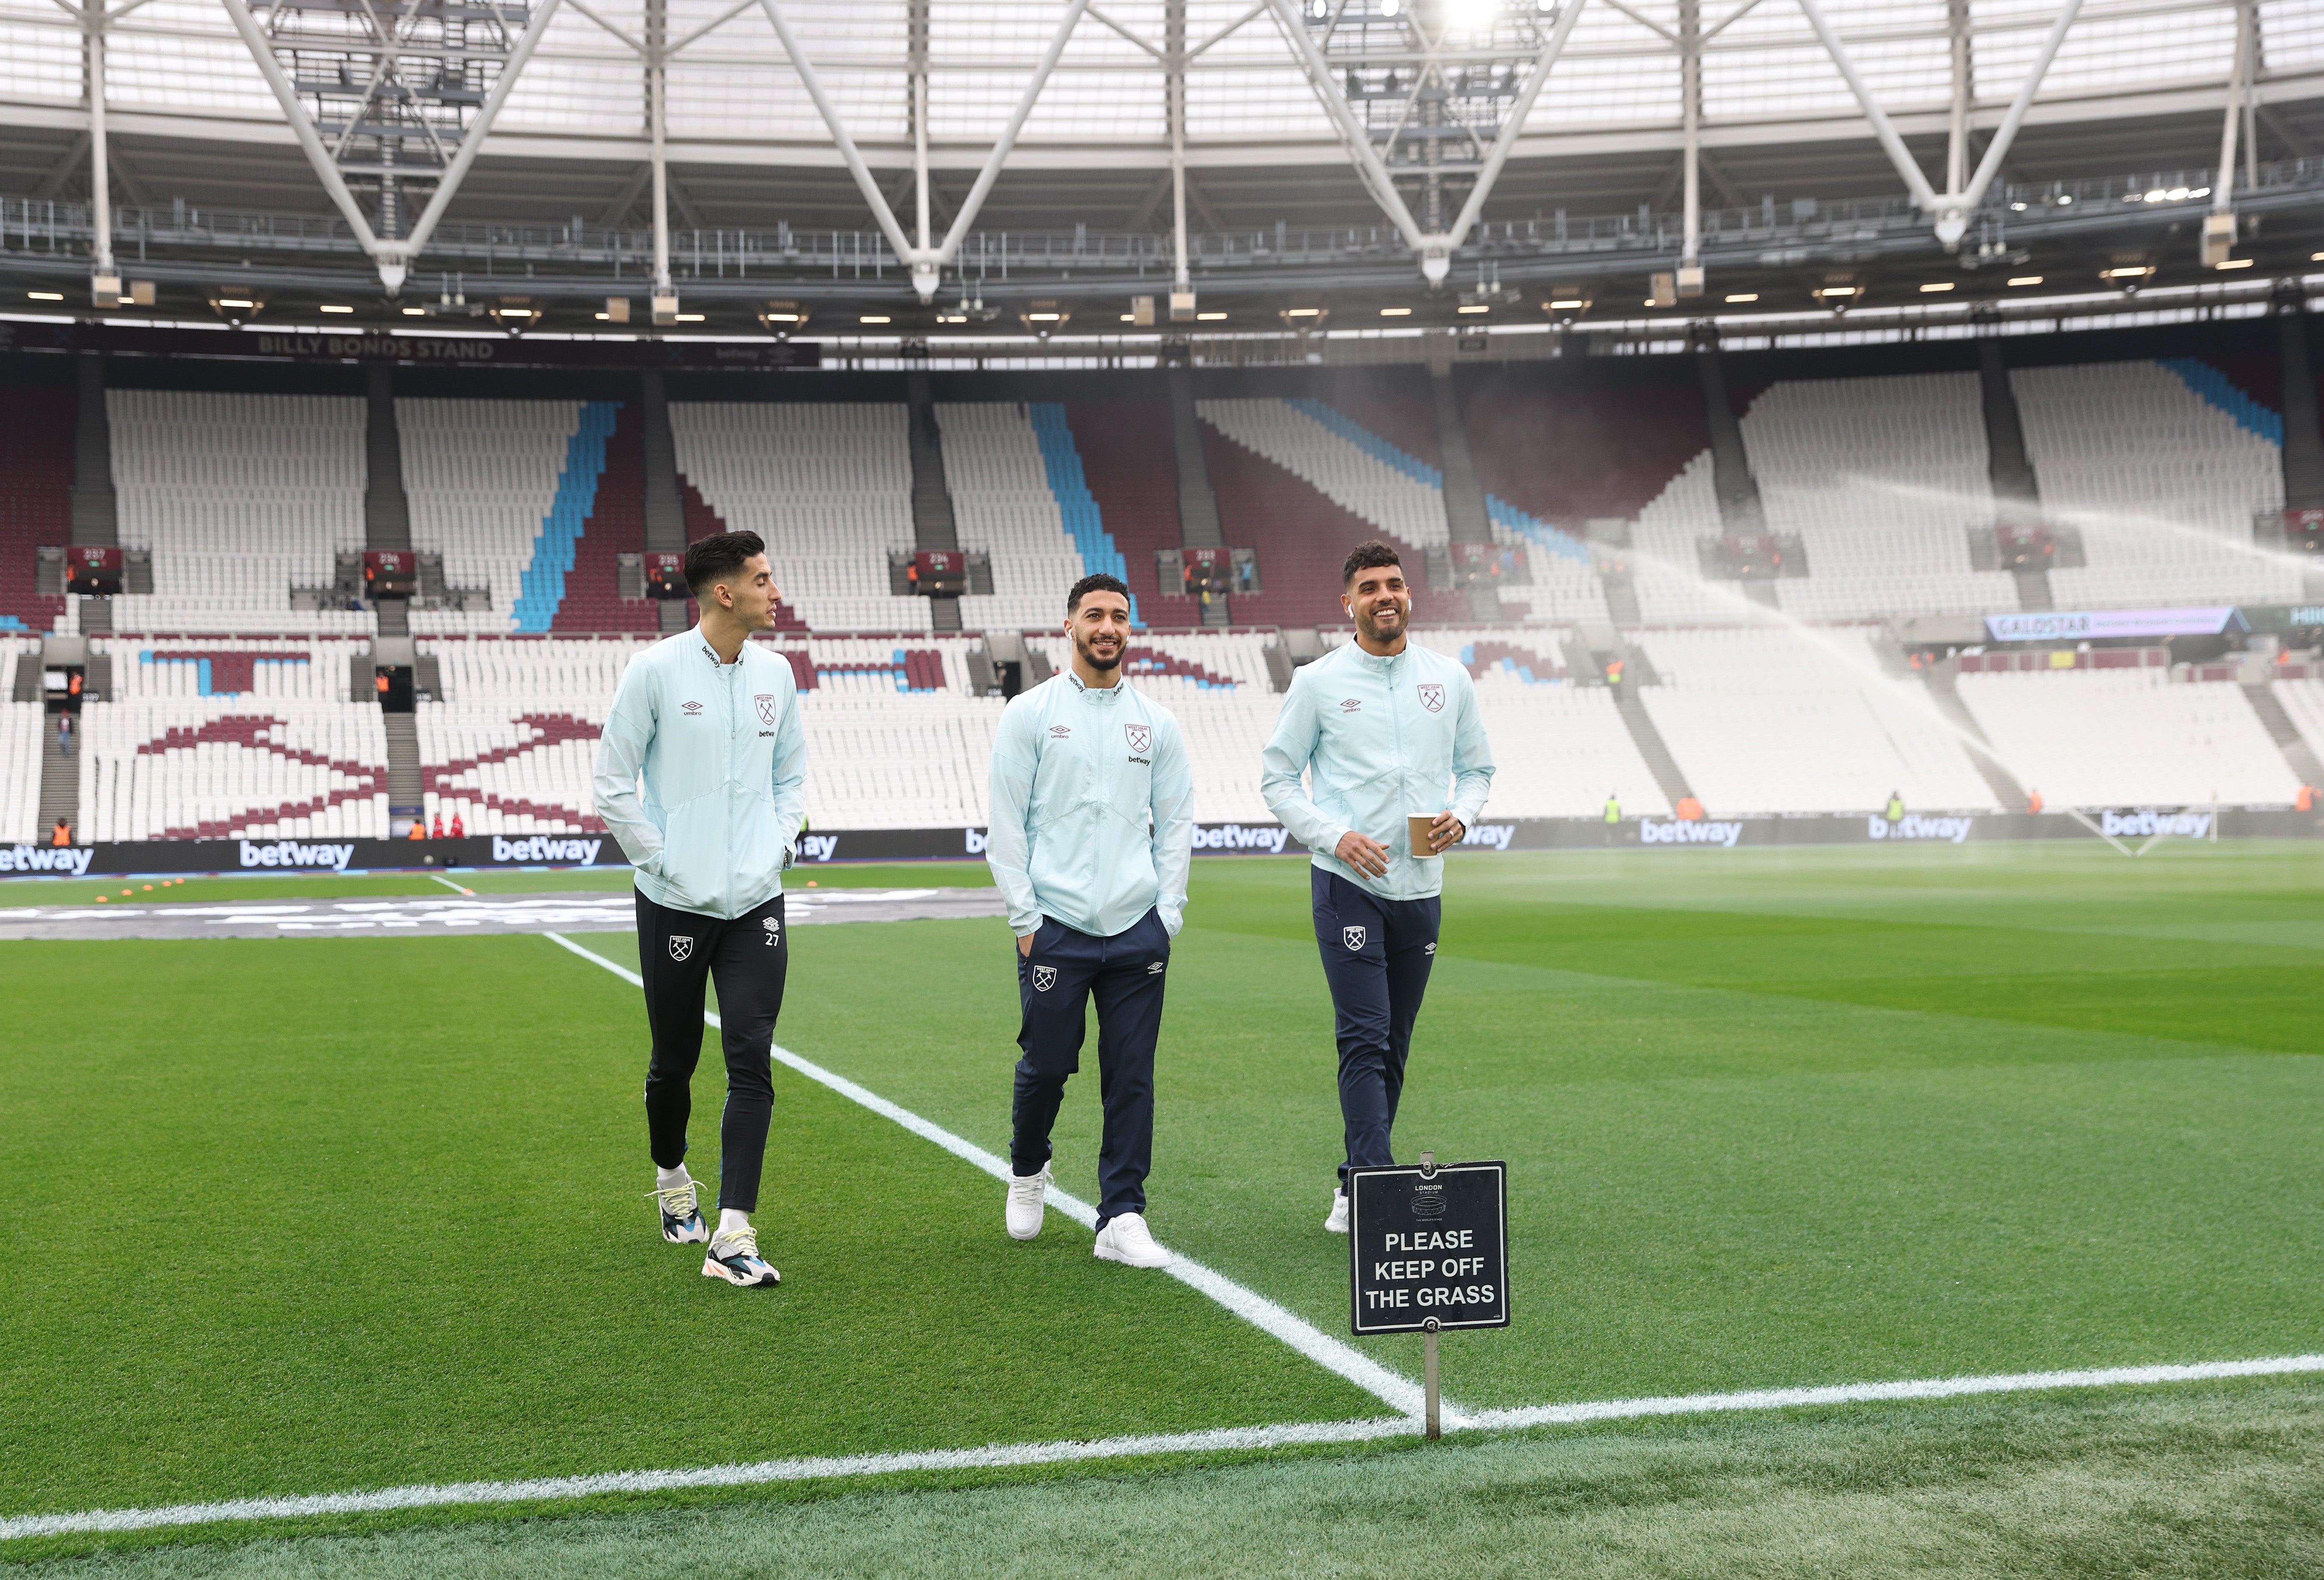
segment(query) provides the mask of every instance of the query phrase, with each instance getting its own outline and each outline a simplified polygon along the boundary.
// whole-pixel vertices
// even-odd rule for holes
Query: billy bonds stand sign
[[[1497,1160],[1436,1166],[1433,1153],[1424,1153],[1420,1165],[1355,1169],[1349,1173],[1351,1326],[1356,1335],[1424,1333],[1427,1436],[1439,1436],[1437,1335],[1442,1329],[1508,1326],[1505,1164]]]

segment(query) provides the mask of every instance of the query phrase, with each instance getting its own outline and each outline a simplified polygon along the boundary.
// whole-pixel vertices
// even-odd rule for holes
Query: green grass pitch
[[[714,1286],[654,1234],[639,1105],[643,1019],[634,989],[536,937],[0,945],[15,993],[0,1054],[0,1514],[1352,1418],[1385,1407],[1176,1282],[1099,1263],[1061,1215],[1028,1247],[1002,1236],[996,1183],[889,1122],[780,1068],[761,1237],[787,1281],[770,1295]],[[1477,1408],[1833,1382],[2295,1354],[2324,1349],[2324,1026],[2317,1016],[2324,855],[2304,845],[2166,846],[2136,863],[2090,845],[1458,856],[1397,1141],[1511,1164],[1514,1327],[1444,1340],[1446,1392]],[[848,1492],[892,1527],[1015,1546],[1036,1506],[1055,1514],[1059,1547],[1022,1572],[1072,1572],[1110,1552],[1102,1515],[1073,1512],[1113,1486],[1198,1570],[1244,1530],[1249,1571],[1390,1572],[1396,1539],[1338,1552],[1378,1482],[1499,1489],[1498,1509],[1544,1554],[1614,1520],[1644,1573],[1719,1571],[1692,1541],[1728,1529],[1748,1572],[1815,1572],[1773,1508],[1812,1505],[1891,1557],[1940,1492],[2035,1573],[2064,1487],[2094,1485],[2090,1550],[2166,1574],[2177,1529],[2201,1573],[2283,1573],[2324,1565],[2324,1387],[2290,1380],[2124,1396],[1834,1411],[1559,1434],[1432,1451],[1350,1450],[1253,1465],[984,1477],[983,1489]],[[1150,1217],[1162,1238],[1335,1334],[1346,1329],[1344,1243],[1321,1232],[1338,1138],[1329,1016],[1296,861],[1202,861],[1165,1018]],[[1015,1012],[1006,929],[993,920],[800,927],[779,1041],[989,1149],[1004,1151]],[[475,1512],[379,1520],[378,1572],[654,1572],[650,1554],[731,1539],[835,1572],[928,1569],[923,1548],[868,1546],[795,1492],[521,1523]],[[246,1529],[157,1538],[152,1572],[299,1573],[304,1535],[235,1548]],[[172,898],[442,891],[431,880],[276,878],[189,882]],[[1059,1184],[1094,1194],[1094,1057],[1059,1123]],[[2212,1478],[2240,1513],[2234,1537],[2168,1514],[2166,1493]],[[1462,1548],[1484,1504],[1440,1499],[1437,1536],[1492,1573],[1499,1548]],[[715,1169],[715,1050],[696,1082],[696,1173]],[[976,881],[976,868],[818,872],[832,883]],[[464,873],[478,890],[616,877]],[[60,1540],[0,1545],[0,1563],[109,1544]],[[71,884],[9,884],[5,901],[60,903]],[[1416,1376],[1416,1339],[1362,1346]],[[1852,1492],[1812,1466],[1886,1465]],[[1692,1487],[1687,1515],[1654,1513],[1670,1476]],[[625,934],[576,941],[633,965]]]

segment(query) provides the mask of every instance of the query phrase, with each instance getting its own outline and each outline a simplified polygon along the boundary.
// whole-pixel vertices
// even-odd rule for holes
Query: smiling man
[[[1408,640],[1412,597],[1395,550],[1370,541],[1355,548],[1343,565],[1343,607],[1355,622],[1355,641],[1296,670],[1262,759],[1261,792],[1278,820],[1312,852],[1311,898],[1314,929],[1334,1006],[1345,1153],[1325,1228],[1347,1233],[1346,1173],[1350,1168],[1392,1165],[1391,1136],[1413,1032],[1437,947],[1444,851],[1461,842],[1482,808],[1495,769],[1466,667]]]
[[[772,625],[781,596],[758,534],[736,531],[700,539],[685,552],[684,571],[702,613],[698,626],[654,644],[627,666],[602,735],[595,777],[595,808],[635,868],[636,929],[651,1047],[643,1095],[664,1239],[675,1243],[707,1243],[702,1274],[741,1287],[772,1287],[780,1275],[761,1254],[749,1215],[756,1208],[772,1104],[770,1048],[788,966],[781,873],[791,862],[803,818],[805,737],[789,661],[748,639]],[[692,1078],[703,1042],[706,981],[716,979],[728,1091],[721,1129],[719,1227],[707,1227],[685,1162]]]
[[[1131,625],[1128,589],[1117,577],[1088,575],[1069,590],[1065,630],[1073,650],[1071,668],[1010,700],[997,732],[991,770],[988,859],[1015,934],[1021,1014],[1012,1114],[1011,1172],[1003,1222],[1016,1240],[1035,1239],[1044,1221],[1052,1127],[1069,1076],[1078,1071],[1089,1001],[1096,1000],[1102,1123],[1096,1257],[1146,1269],[1168,1265],[1170,1255],[1154,1242],[1144,1217],[1154,1120],[1154,1064],[1171,940],[1181,929],[1191,856],[1191,772],[1176,718],[1121,679]]]

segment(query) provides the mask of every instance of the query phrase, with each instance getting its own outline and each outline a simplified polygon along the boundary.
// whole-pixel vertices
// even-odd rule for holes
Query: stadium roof
[[[2257,165],[2324,152],[2324,8],[2309,0],[115,0],[0,2],[0,191],[51,200],[88,193],[90,21],[100,14],[113,202],[264,216],[332,213],[325,162],[343,171],[341,202],[392,253],[440,185],[446,231],[409,250],[412,270],[469,267],[478,225],[650,227],[655,216],[653,64],[662,64],[668,224],[681,233],[830,231],[829,259],[878,252],[883,290],[902,284],[896,253],[918,251],[924,274],[959,275],[964,252],[940,245],[964,207],[964,246],[1004,232],[1167,237],[1174,227],[1172,84],[1183,79],[1186,228],[1198,237],[1287,227],[1361,227],[1385,234],[1403,272],[1430,250],[1483,265],[1462,203],[1480,188],[1471,222],[1636,214],[1665,252],[1658,217],[1702,210],[1793,209],[1796,199],[1895,199],[1925,235],[1997,141],[1992,190],[1950,207],[1963,225],[2026,183],[2155,180],[2208,194],[2226,106],[2241,102],[2246,191],[2273,190],[2279,212],[2319,208],[2324,171],[2262,176]],[[392,80],[421,62],[465,55],[463,89],[429,109]],[[930,234],[916,232],[916,97],[924,86]],[[405,57],[386,69],[372,27],[390,28]],[[85,206],[58,223],[97,245]],[[464,146],[475,169],[438,180]],[[1846,262],[1812,245],[1790,262]],[[172,255],[160,226],[146,256]],[[2016,135],[2011,100],[2030,86]],[[323,150],[301,152],[302,119]]]

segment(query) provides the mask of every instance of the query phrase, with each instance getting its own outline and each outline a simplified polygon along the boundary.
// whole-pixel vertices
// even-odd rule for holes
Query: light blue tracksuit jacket
[[[595,808],[636,869],[635,888],[658,904],[731,920],[778,895],[803,821],[804,732],[791,666],[781,654],[747,640],[735,664],[722,664],[698,627],[659,642],[632,661],[624,672],[601,738],[594,780]]]
[[[1443,858],[1413,855],[1406,819],[1409,814],[1452,810],[1465,829],[1474,827],[1489,790],[1494,767],[1470,674],[1458,661],[1409,642],[1402,653],[1386,658],[1369,654],[1352,641],[1296,670],[1262,759],[1261,793],[1278,820],[1312,852],[1313,864],[1388,900],[1416,900],[1441,893]],[[1347,865],[1333,855],[1342,838],[1352,830],[1376,840],[1391,853],[1388,873],[1376,880]]]
[[[990,776],[988,862],[1008,906],[1010,927],[1019,938],[1037,931],[1045,915],[1084,934],[1108,938],[1127,930],[1152,908],[1172,938],[1181,929],[1191,857],[1192,777],[1179,726],[1171,714],[1120,680],[1110,688],[1089,688],[1069,669],[1010,700],[997,730]]]

